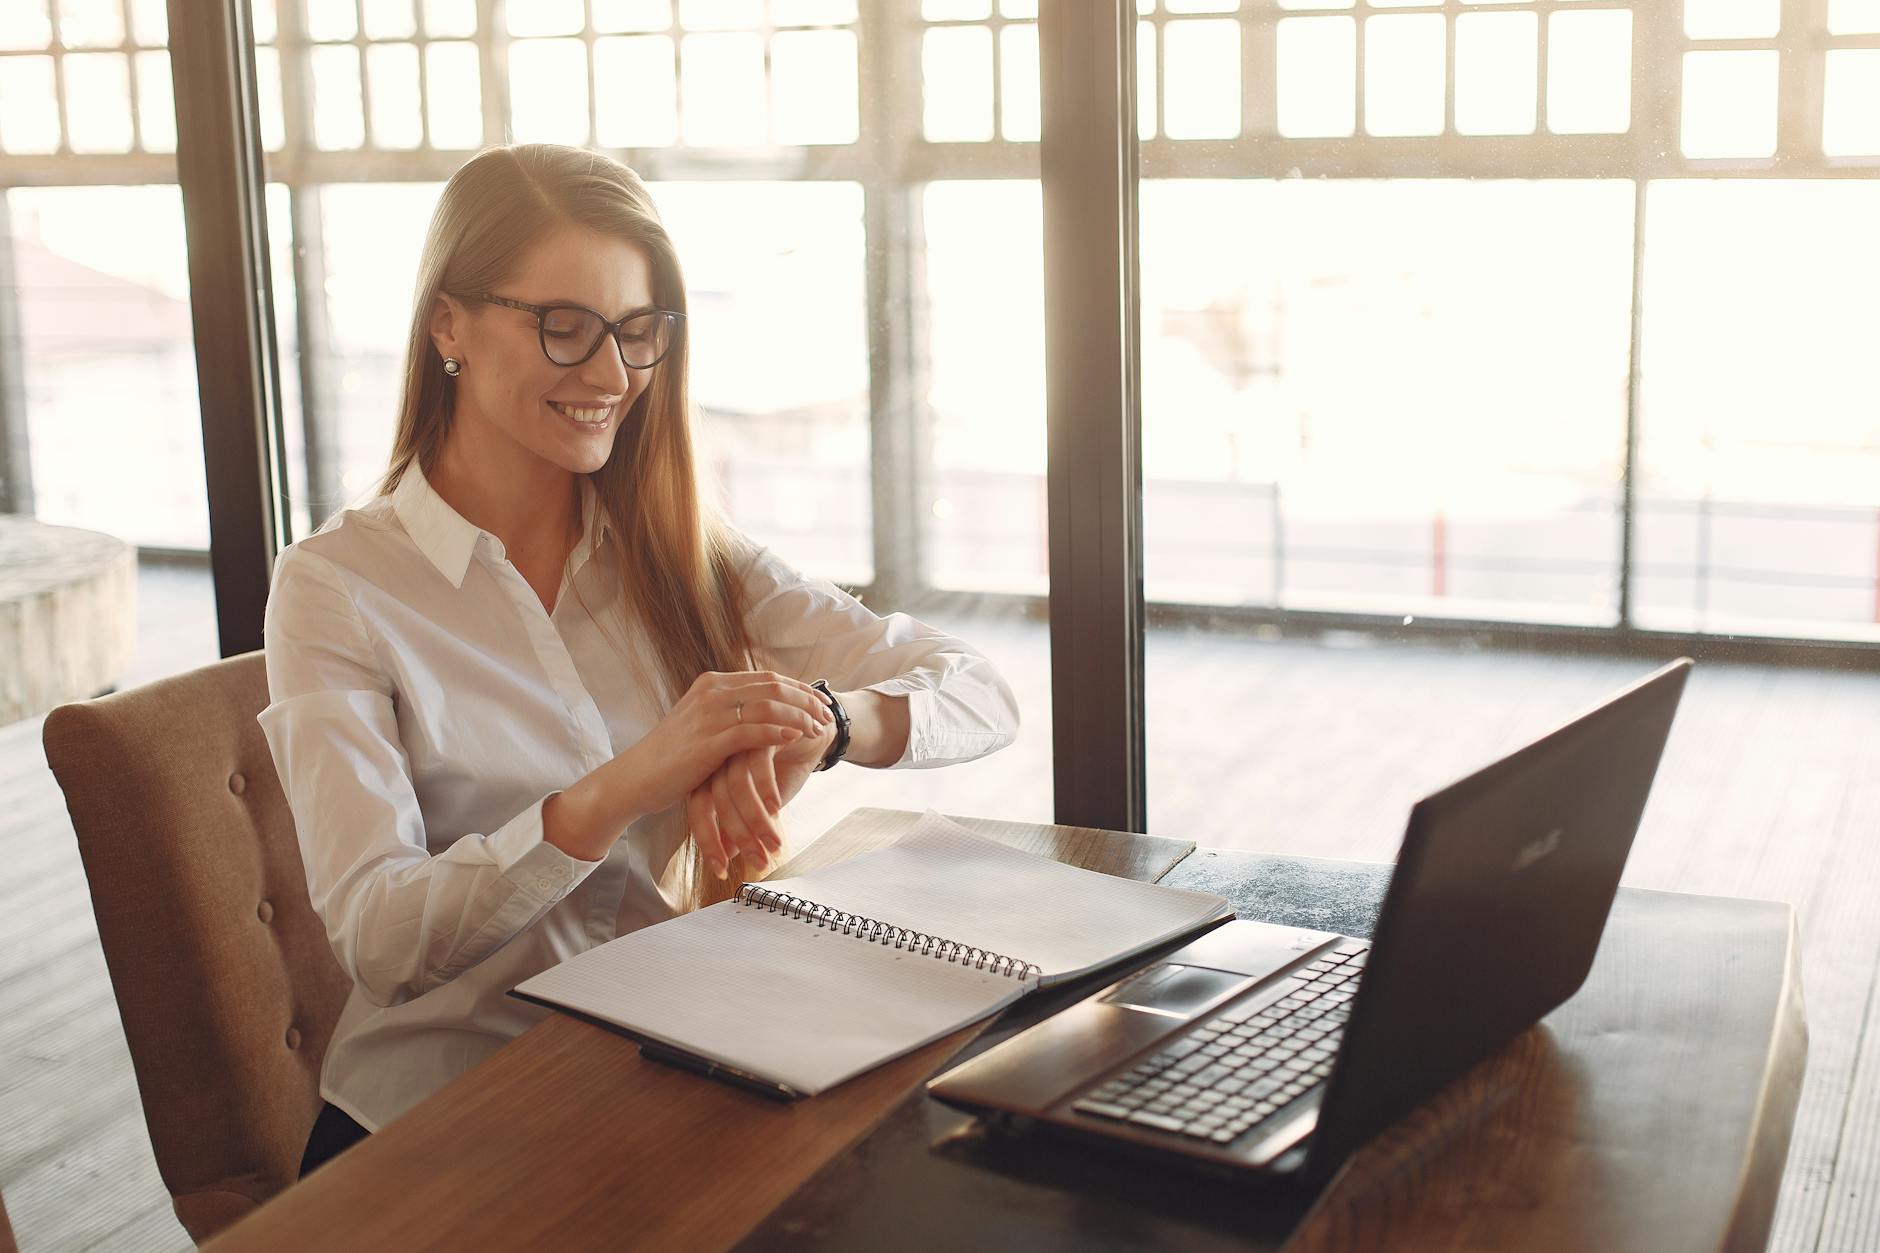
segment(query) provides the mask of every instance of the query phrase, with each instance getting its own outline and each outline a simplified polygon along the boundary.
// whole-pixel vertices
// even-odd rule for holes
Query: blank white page
[[[516,991],[574,1009],[633,1031],[813,1094],[990,1014],[1035,986],[1032,981],[982,972],[859,939],[773,912],[730,900],[617,938],[523,982]]]
[[[1041,967],[1046,985],[1080,975],[1184,933],[1229,912],[1225,897],[1141,882],[1072,867],[986,839],[929,810],[896,844],[810,873],[757,885],[836,909],[985,950]]]

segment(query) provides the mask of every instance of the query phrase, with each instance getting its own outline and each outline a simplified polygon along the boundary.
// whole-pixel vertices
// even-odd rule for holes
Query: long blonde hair
[[[420,262],[397,428],[382,491],[392,491],[414,460],[428,473],[436,464],[452,422],[453,386],[430,336],[431,309],[440,293],[497,291],[511,275],[522,253],[537,240],[568,223],[640,246],[651,261],[656,306],[684,313],[685,289],[677,255],[643,183],[630,168],[602,154],[560,145],[528,144],[486,149],[460,168],[447,183],[431,222]],[[749,669],[752,649],[744,629],[740,571],[724,524],[701,501],[691,430],[686,337],[681,335],[623,421],[607,464],[588,476],[612,531],[608,543],[626,593],[622,603],[639,615],[666,691],[657,695],[666,708],[704,671]],[[696,842],[688,839],[689,901],[696,906],[729,895],[741,877],[737,861],[722,884],[705,873]]]

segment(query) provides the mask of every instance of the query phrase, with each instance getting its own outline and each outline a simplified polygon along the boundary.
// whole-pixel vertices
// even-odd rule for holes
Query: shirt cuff
[[[542,904],[551,904],[566,896],[603,862],[579,859],[543,839],[542,811],[547,799],[559,793],[551,792],[514,817],[485,839],[486,847],[502,874],[521,891]]]
[[[913,766],[932,756],[930,745],[934,733],[933,724],[935,703],[934,694],[929,686],[902,678],[895,678],[860,689],[892,697],[905,697],[908,703],[909,727],[905,749],[900,758],[882,768],[892,769]]]

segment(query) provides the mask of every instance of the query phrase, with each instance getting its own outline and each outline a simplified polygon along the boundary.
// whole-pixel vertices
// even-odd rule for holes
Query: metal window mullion
[[[276,48],[280,63],[283,116],[283,148],[274,161],[276,174],[286,183],[289,199],[290,264],[293,286],[297,357],[295,363],[306,474],[306,494],[310,529],[317,529],[338,501],[341,489],[337,441],[328,431],[338,420],[325,412],[324,364],[329,360],[321,188],[309,179],[307,155],[313,146],[312,123],[313,112],[310,44],[301,2],[289,0],[277,5]]]
[[[224,657],[258,649],[273,557],[284,538],[275,484],[285,481],[281,457],[279,388],[272,313],[264,295],[270,290],[253,48],[246,0],[168,0],[178,125],[177,172],[184,205],[193,325],[220,646]]]
[[[0,189],[0,513],[30,515],[35,512],[25,378],[25,357],[19,312],[20,289],[16,275],[10,204]]]
[[[55,153],[60,156],[72,156],[73,152],[70,140],[70,130],[65,85],[65,70],[64,59],[66,50],[61,43],[57,42],[49,49],[53,64],[53,86],[59,130],[59,140]]]
[[[906,178],[900,157],[920,141],[920,32],[890,5],[862,9],[858,27],[858,90],[861,102],[858,143],[866,175],[863,181],[869,385],[872,599],[880,612],[898,607],[927,588],[925,527],[931,494],[933,426],[929,405],[924,237],[919,189]]]
[[[358,68],[362,119],[362,148],[371,149],[377,146],[376,127],[373,114],[368,51],[370,44],[366,34],[365,0],[354,0],[356,29],[354,38],[349,41],[354,50]]]
[[[1241,92],[1242,100],[1241,137],[1277,138],[1277,33],[1278,11],[1266,5],[1255,5],[1241,13]],[[1157,88],[1161,91],[1162,76],[1158,71]]]
[[[1041,143],[1050,571],[1050,617],[1056,821],[1076,825],[1139,831],[1146,827],[1139,356],[1138,231],[1138,151],[1133,93],[1136,16],[1132,0],[1043,0],[1040,6]]]
[[[506,143],[509,133],[509,86],[506,56],[509,42],[503,22],[503,0],[476,0],[478,37],[475,41],[479,50],[484,147]]]
[[[1802,165],[1821,158],[1825,75],[1825,53],[1819,35],[1826,30],[1826,0],[1781,0],[1780,25],[1777,40],[1778,61],[1777,142],[1776,160],[1781,166]]]

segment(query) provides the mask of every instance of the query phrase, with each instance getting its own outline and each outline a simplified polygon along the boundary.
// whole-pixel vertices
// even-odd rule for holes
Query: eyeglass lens
[[[575,365],[590,357],[607,331],[607,324],[592,312],[571,308],[554,308],[542,316],[542,342],[550,360],[559,365]],[[664,312],[649,312],[630,319],[621,325],[616,338],[625,364],[633,368],[647,368],[659,361],[671,347],[676,331],[676,319]]]

